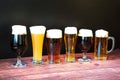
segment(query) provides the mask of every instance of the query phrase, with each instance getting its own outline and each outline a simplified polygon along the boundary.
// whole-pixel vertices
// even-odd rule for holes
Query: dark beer
[[[78,37],[78,39],[77,43],[78,41],[78,46],[81,51],[82,51],[82,58],[80,58],[77,60],[84,62],[89,62],[91,59],[90,58],[86,56],[86,54],[91,47],[93,43],[93,37],[92,30],[88,29],[80,29],[79,32]]]
[[[27,33],[26,26],[20,25],[13,25],[12,28],[11,42],[11,50],[12,48],[13,52],[14,50],[17,55],[17,61],[11,65],[16,68],[21,68],[26,66],[26,64],[25,63],[21,61],[21,56],[24,52],[25,54],[25,50],[26,51],[28,46],[27,43]]]
[[[24,50],[26,50],[27,46],[27,36],[26,35],[18,34],[12,34],[11,44],[12,48],[12,50],[16,51],[20,51],[21,54],[22,52],[23,54]],[[19,55],[20,55],[20,54],[19,53]]]
[[[79,36],[78,37],[77,41],[78,39],[77,43],[78,41],[79,43],[78,47],[80,48],[82,52],[87,52],[91,47],[93,43],[93,37],[89,37]]]

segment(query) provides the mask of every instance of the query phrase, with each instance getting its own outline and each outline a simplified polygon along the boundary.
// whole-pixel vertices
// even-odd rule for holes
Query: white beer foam
[[[93,37],[92,30],[88,29],[80,29],[79,32],[78,36],[91,37]]]
[[[49,38],[62,38],[62,30],[58,29],[49,29],[51,30],[47,30],[46,37]]]
[[[101,29],[100,30],[96,30],[95,35],[97,37],[108,37],[108,31]]]
[[[13,25],[12,28],[12,34],[27,34],[26,27],[27,26],[19,25]]]
[[[66,27],[65,30],[65,34],[77,34],[77,28],[75,27]]]
[[[44,26],[31,26],[30,28],[30,32],[34,34],[44,34],[46,30],[46,27]]]

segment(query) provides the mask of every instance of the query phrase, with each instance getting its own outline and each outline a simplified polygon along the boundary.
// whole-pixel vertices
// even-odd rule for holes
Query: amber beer
[[[47,30],[46,37],[46,45],[48,57],[48,60],[50,64],[56,63],[60,63],[60,53],[62,42],[62,31],[59,29],[49,29],[51,30]]]
[[[104,30],[100,29],[102,30],[97,30],[95,33],[95,39],[94,52],[94,58],[98,60],[106,60],[107,58],[107,54],[113,50],[114,46],[114,38],[112,37],[108,37],[108,32]],[[111,50],[108,51],[108,40],[111,39],[112,41],[112,46]]]
[[[77,28],[75,27],[66,27],[65,30],[64,35],[64,39],[66,50],[66,57],[65,58],[66,62],[75,62],[75,49],[77,36]]]
[[[44,26],[34,26],[30,27],[30,29],[32,41],[33,55],[33,64],[42,64],[42,54],[43,44],[44,38],[46,27]]]

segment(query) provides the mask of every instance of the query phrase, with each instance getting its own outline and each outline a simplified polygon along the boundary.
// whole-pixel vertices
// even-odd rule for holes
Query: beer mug
[[[106,31],[102,29],[98,30],[95,32],[95,39],[94,52],[94,58],[97,60],[107,60],[107,54],[111,52],[114,48],[115,44],[115,40],[114,37],[109,37],[108,35],[108,31]],[[112,46],[110,50],[108,52],[108,40],[112,39],[110,40],[112,40]]]
[[[66,51],[66,57],[65,58],[66,62],[75,62],[75,49],[77,37],[77,28],[75,27],[66,27],[64,33],[64,39]]]
[[[44,26],[31,26],[30,29],[32,41],[33,55],[33,64],[42,64],[42,54],[43,44],[44,38],[46,27]]]
[[[48,60],[50,64],[56,63],[60,63],[60,53],[62,42],[62,30],[58,29],[49,29],[51,30],[47,30],[46,35],[46,47],[48,56]]]

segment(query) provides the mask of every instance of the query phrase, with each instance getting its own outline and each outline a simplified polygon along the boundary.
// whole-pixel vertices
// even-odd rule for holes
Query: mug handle
[[[113,52],[113,50],[115,46],[115,38],[113,37],[108,37],[108,40],[110,40],[111,38],[112,42],[112,46],[110,50],[108,52],[109,54],[112,50]]]

